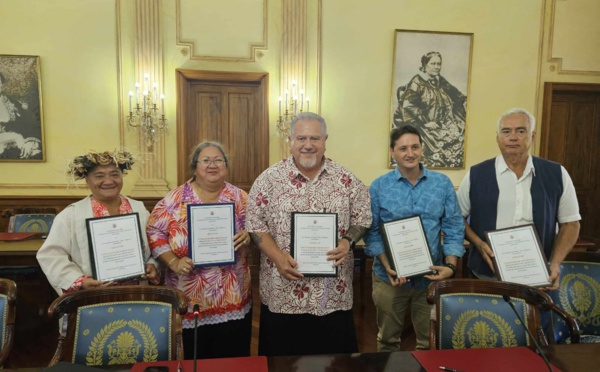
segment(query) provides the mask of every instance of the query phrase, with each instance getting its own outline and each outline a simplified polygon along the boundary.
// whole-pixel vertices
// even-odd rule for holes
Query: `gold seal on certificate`
[[[547,261],[541,246],[539,238],[533,224],[526,225],[486,232],[486,239],[494,254],[494,261],[495,270],[500,280],[504,281],[517,283],[537,287],[542,287],[550,285]]]
[[[332,267],[335,261],[328,261],[326,253],[337,246],[337,213],[308,213],[292,212],[291,223],[291,242],[290,246],[291,254],[294,259],[298,264],[297,270],[305,276],[310,277],[336,277],[338,273],[337,267]]]
[[[89,244],[91,264],[94,279],[104,282],[124,280],[139,277],[145,274],[145,261],[139,216],[138,213],[86,219],[86,226]]]
[[[196,267],[235,264],[235,248],[233,240],[235,233],[235,203],[223,203],[221,204],[187,204],[188,222],[188,235],[189,255]]]
[[[420,216],[411,216],[411,217],[380,223],[380,229],[386,254],[392,269],[397,273],[398,277],[404,277],[409,278],[434,273],[430,268],[433,264],[428,242],[426,237]]]

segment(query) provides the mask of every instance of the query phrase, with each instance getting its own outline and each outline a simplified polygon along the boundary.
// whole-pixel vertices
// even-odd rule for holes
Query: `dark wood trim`
[[[43,210],[44,213],[58,213],[71,204],[84,198],[84,196],[42,196],[28,195],[26,196],[0,196],[0,231],[7,231],[9,217],[13,214],[21,212],[18,211],[26,211],[20,213],[35,213],[37,209]],[[136,197],[135,199],[144,203],[148,211],[152,211],[157,202],[162,199],[158,197]]]

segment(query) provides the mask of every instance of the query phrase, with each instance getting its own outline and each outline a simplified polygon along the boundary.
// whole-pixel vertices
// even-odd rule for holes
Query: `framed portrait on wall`
[[[40,66],[39,56],[0,55],[0,161],[37,162],[45,161],[45,149],[43,124]]]
[[[465,169],[465,145],[468,105],[468,98],[473,40],[473,33],[458,33],[425,31],[395,30],[391,101],[391,129],[408,125],[415,127],[420,133],[423,141],[422,162],[427,168],[440,169]],[[388,156],[390,169],[395,167],[395,162]]]

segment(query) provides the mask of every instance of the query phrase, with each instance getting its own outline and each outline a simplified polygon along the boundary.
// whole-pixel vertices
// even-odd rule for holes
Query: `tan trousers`
[[[431,311],[432,306],[428,305],[426,299],[427,289],[416,290],[406,285],[395,287],[383,281],[373,272],[373,288],[372,295],[376,308],[377,322],[379,330],[377,337],[378,351],[383,352],[390,352],[400,350],[400,338],[402,331],[406,312],[410,307],[411,317],[417,340],[416,349],[429,349],[429,334]]]

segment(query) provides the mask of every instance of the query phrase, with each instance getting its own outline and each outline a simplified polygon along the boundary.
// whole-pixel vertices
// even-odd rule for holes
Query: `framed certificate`
[[[226,265],[235,263],[235,249],[233,239],[235,232],[235,203],[223,203],[221,204],[187,204],[188,222],[188,243],[189,247],[188,252],[196,267],[209,266]]]
[[[138,213],[86,219],[86,226],[89,244],[91,264],[94,278],[102,282],[117,281],[139,277],[145,274],[145,265],[146,261],[144,255],[143,244],[139,215]]]
[[[433,264],[428,242],[423,227],[421,217],[417,215],[392,221],[380,223],[380,229],[386,254],[392,269],[401,277],[410,278],[435,273],[430,268]]]
[[[307,277],[336,277],[338,274],[338,267],[333,267],[334,261],[328,261],[326,253],[331,250],[337,247],[337,233],[338,217],[336,213],[307,213],[293,212],[291,218],[291,242],[290,246],[291,254],[294,259],[298,264],[297,270]]]
[[[496,272],[500,280],[504,281],[511,282],[537,287],[544,287],[550,285],[548,268],[546,258],[541,246],[539,238],[533,224],[490,231],[486,231],[486,240],[493,251],[495,256],[493,260]]]

